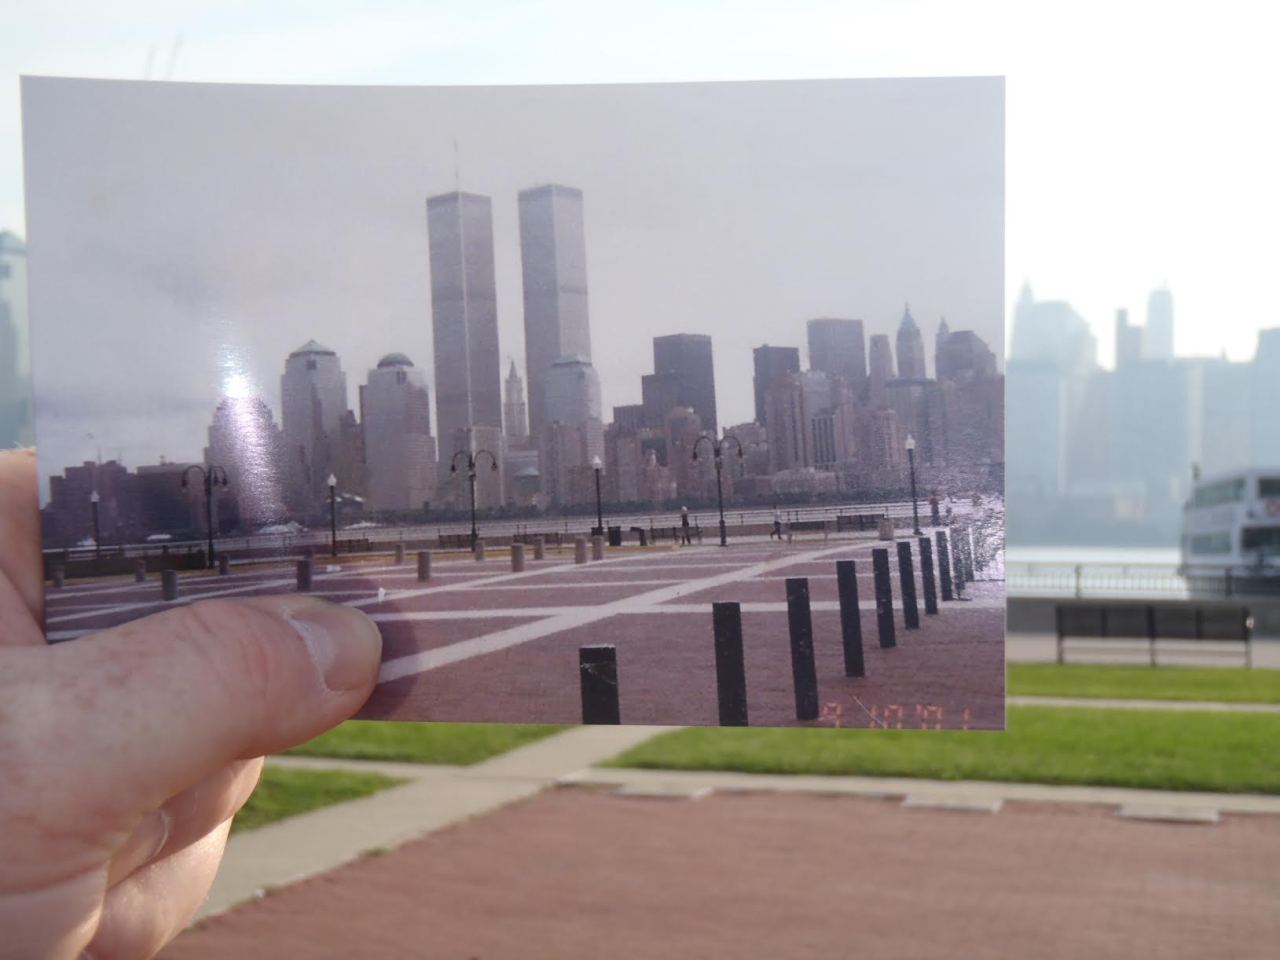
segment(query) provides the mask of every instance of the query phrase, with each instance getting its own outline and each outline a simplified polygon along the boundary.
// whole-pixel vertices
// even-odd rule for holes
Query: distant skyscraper
[[[692,408],[700,420],[702,429],[716,436],[717,424],[712,345],[710,336],[697,334],[674,334],[653,338],[654,371],[656,375],[670,375],[678,385],[676,405]]]
[[[26,249],[21,239],[12,233],[0,230],[0,449],[31,443],[30,406],[26,355],[27,323]]]
[[[942,379],[944,375],[944,368],[938,365],[941,361],[942,346],[950,335],[950,329],[944,316],[940,319],[935,338],[935,378]]]
[[[1148,299],[1146,326],[1143,341],[1143,354],[1146,359],[1169,360],[1174,357],[1174,323],[1173,302],[1171,291],[1166,287],[1153,290]]]
[[[892,349],[888,335],[884,334],[871,335],[869,347],[869,377],[873,385],[883,386],[886,381],[894,377],[894,366]]]
[[[284,481],[281,471],[281,433],[267,404],[258,397],[226,397],[218,404],[208,431],[208,443],[204,455],[204,463],[220,465],[225,471],[228,479],[227,498],[235,502],[234,518],[221,516],[221,520],[232,522],[232,527],[251,528],[282,521],[287,515]]]
[[[1036,301],[1028,284],[1024,285],[1014,311],[1010,359],[1047,362],[1064,374],[1082,376],[1092,373],[1096,366],[1096,341],[1085,320],[1065,301]]]
[[[800,370],[799,349],[795,347],[777,347],[764,345],[753,349],[754,373],[753,381],[755,408],[755,422],[763,426],[767,423],[766,400],[766,392],[770,386],[785,379],[790,374],[798,374]]]
[[[432,435],[428,386],[424,374],[402,352],[383,356],[374,370],[369,371],[367,382],[360,390],[369,507],[377,511],[417,511],[431,499],[436,485],[437,466],[436,443]]]
[[[327,477],[337,467],[342,424],[348,410],[346,379],[335,352],[311,339],[288,357],[281,381],[283,450],[282,457],[287,499],[292,509],[308,513],[315,509],[324,492]]]
[[[459,432],[475,426],[502,428],[502,410],[491,203],[489,197],[457,192],[432,197],[427,200],[438,435],[442,444],[453,444]],[[454,450],[441,447],[440,462],[445,463]]]
[[[1128,366],[1140,360],[1142,355],[1143,332],[1142,328],[1130,324],[1128,318],[1128,311],[1122,308],[1117,310],[1115,325],[1115,363],[1116,369]]]
[[[605,457],[599,379],[588,358],[577,356],[564,356],[553,363],[545,383],[545,418],[541,447],[544,454],[542,472],[545,493],[551,502],[561,504],[587,502],[589,491],[588,479],[594,457]]]
[[[923,379],[927,377],[922,334],[908,307],[906,307],[897,332],[898,375],[905,379]]]
[[[519,204],[528,394],[529,429],[532,436],[539,437],[545,424],[545,384],[553,364],[562,356],[578,356],[590,361],[591,355],[582,192],[575,188],[551,184],[519,192]]]
[[[523,381],[517,371],[513,360],[505,384],[504,419],[505,433],[508,439],[514,441],[522,441],[527,439],[529,435],[526,401]]]
[[[942,347],[944,354],[942,365],[947,375],[940,379],[955,380],[990,379],[997,375],[997,365],[994,353],[986,343],[971,330],[959,330],[950,334]]]
[[[858,385],[865,383],[867,376],[866,347],[862,320],[856,319],[819,318],[808,321],[807,328],[810,369],[821,371],[833,377],[842,379],[851,384]]]

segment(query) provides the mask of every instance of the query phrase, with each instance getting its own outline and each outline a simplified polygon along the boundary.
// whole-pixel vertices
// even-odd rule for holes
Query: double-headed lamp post
[[[204,490],[207,537],[207,567],[211,568],[215,565],[214,544],[214,529],[212,511],[213,492],[216,486],[228,487],[229,483],[226,472],[220,465],[191,465],[182,473],[181,486],[186,490],[189,486],[188,477],[193,471],[200,474]]]
[[[92,516],[93,534],[95,553],[95,564],[97,564],[101,556],[101,544],[99,514],[100,495],[95,488],[90,495],[90,499]]]
[[[905,444],[908,455],[913,512],[914,534],[918,536],[922,534],[919,522],[915,468],[915,459],[914,454],[916,443],[912,436],[908,435]]]
[[[470,538],[473,552],[478,540],[478,535],[476,515],[476,490],[477,466],[482,455],[487,455],[491,463],[491,470],[495,472],[499,469],[496,458],[490,451],[482,449],[474,452],[466,451],[457,451],[453,456],[450,469],[450,473],[457,473],[459,458],[462,457],[467,469],[470,497],[471,527]]]
[[[331,557],[337,558],[336,524],[337,496],[337,479],[335,474],[331,473],[327,479],[329,494],[330,515],[331,527]]]
[[[727,434],[719,440],[715,439],[711,434],[703,434],[695,442],[692,453],[693,462],[698,462],[698,451],[702,442],[706,441],[712,450],[716,474],[719,522],[720,546],[727,546],[727,539],[723,500],[722,481],[723,451],[725,442],[732,441],[736,448],[739,461],[743,458],[743,448],[737,437],[731,434]]]
[[[594,471],[597,514],[597,525],[594,533],[600,535],[604,535],[604,529],[602,513],[601,480],[603,465],[599,455],[593,457],[592,462],[592,466]]]

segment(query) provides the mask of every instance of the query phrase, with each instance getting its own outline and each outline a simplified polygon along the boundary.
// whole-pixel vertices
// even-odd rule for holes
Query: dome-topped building
[[[410,368],[415,367],[411,359],[406,354],[398,352],[394,352],[386,355],[379,360],[377,364],[377,369],[387,369],[397,367],[406,367]]]
[[[329,356],[336,356],[335,351],[319,343],[317,340],[311,339],[290,354],[290,357],[297,357],[310,355]]]

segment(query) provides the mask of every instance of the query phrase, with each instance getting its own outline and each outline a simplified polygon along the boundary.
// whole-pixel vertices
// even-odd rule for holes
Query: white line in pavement
[[[46,623],[56,623],[155,607],[169,607],[183,605],[194,601],[243,593],[250,590],[280,587],[295,583],[294,579],[281,579],[272,581],[263,581],[225,590],[204,592],[196,595],[181,595],[173,601],[159,600],[119,604],[106,607],[95,607],[89,610],[46,618]]]
[[[473,609],[418,611],[372,614],[370,619],[380,623],[432,621],[481,620],[499,620],[504,618],[523,619],[555,616],[572,613],[583,608],[579,607],[527,607],[523,608],[506,608],[499,610],[477,610]]]
[[[533,623],[519,625],[479,637],[385,661],[379,675],[379,682],[387,682],[486,654],[499,651],[570,629],[600,621],[621,613],[646,612],[654,605],[677,599],[688,594],[736,581],[743,575],[752,576],[788,565],[796,560],[790,556],[701,579],[656,589],[617,601],[567,610],[561,613]],[[804,559],[815,559],[845,549],[845,545],[799,554]],[[706,606],[699,606],[699,611],[706,612]]]
[[[698,604],[662,604],[645,611],[647,613],[665,613],[686,614],[707,612],[707,603]],[[980,599],[964,602],[956,605],[948,604],[940,609],[951,611],[1005,608],[1004,600]],[[787,608],[786,602],[740,602],[740,610],[744,613],[786,612]],[[839,611],[840,606],[838,601],[816,601],[810,600],[810,611],[819,612]],[[859,603],[859,609],[874,611],[878,608],[874,600],[866,600]],[[894,601],[893,606],[895,610],[902,610],[901,601]],[[920,604],[921,617],[926,617]]]

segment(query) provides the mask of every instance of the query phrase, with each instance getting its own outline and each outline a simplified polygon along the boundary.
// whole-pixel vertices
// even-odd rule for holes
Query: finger
[[[85,952],[95,960],[131,960],[153,956],[187,926],[210,889],[224,850],[231,823],[227,820],[201,839],[141,869],[107,893],[97,929]]]
[[[144,814],[137,826],[111,860],[107,877],[108,888],[114,886],[144,866],[167,856],[205,836],[219,824],[233,817],[248,799],[257,784],[263,765],[263,757],[250,760],[233,762],[168,801],[160,809]]]
[[[38,620],[31,612],[27,598],[6,578],[5,574],[0,573],[0,647],[13,646],[44,646],[46,641]]]
[[[30,615],[38,624],[43,606],[43,590],[35,450],[27,449],[0,451],[0,544],[5,545],[0,552],[0,579],[10,580]],[[4,636],[0,633],[0,643],[4,643]]]
[[[25,775],[25,786],[6,801],[50,831],[42,842],[68,845],[60,851],[71,858],[82,852],[75,841],[113,831],[133,831],[139,812],[152,810],[231,761],[278,752],[315,736],[353,714],[373,690],[382,644],[376,627],[360,612],[315,598],[297,596],[199,602],[67,643],[33,650],[13,651],[12,665],[0,679],[0,703],[22,722],[22,736],[7,740],[0,727],[0,756],[11,755]]]

